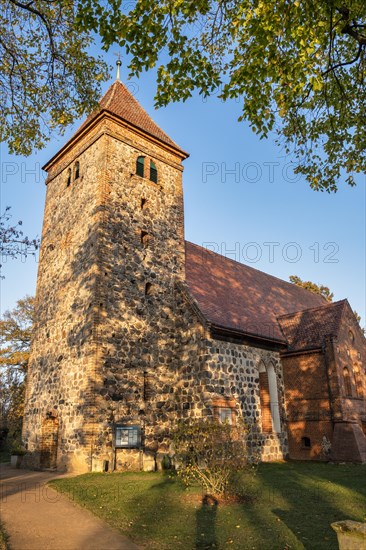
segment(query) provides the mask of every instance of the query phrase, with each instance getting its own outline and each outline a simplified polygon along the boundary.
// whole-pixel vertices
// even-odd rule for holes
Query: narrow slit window
[[[143,392],[143,397],[144,401],[147,401],[153,397],[155,392],[154,391],[155,386],[154,381],[152,377],[147,371],[144,372],[143,385],[144,383]]]
[[[74,179],[77,180],[79,178],[80,174],[80,165],[79,161],[76,161],[75,166]]]
[[[145,296],[151,296],[153,293],[153,287],[152,283],[148,282],[147,282],[145,286]]]
[[[67,174],[67,187],[69,187],[71,183],[72,176],[72,172],[71,168],[69,168]]]
[[[153,161],[150,161],[150,180],[155,183],[157,183],[158,179],[157,169],[156,166]]]
[[[136,164],[136,174],[141,177],[144,177],[144,165],[145,157],[141,156],[140,155],[137,159]]]
[[[146,206],[146,198],[141,198],[141,210],[143,210]]]

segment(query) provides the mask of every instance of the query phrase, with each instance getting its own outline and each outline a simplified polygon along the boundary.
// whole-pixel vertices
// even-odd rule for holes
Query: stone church
[[[169,434],[179,419],[209,417],[232,423],[243,417],[249,427],[248,444],[260,450],[263,462],[291,458],[301,459],[366,461],[366,342],[347,300],[329,304],[319,295],[185,241],[182,184],[183,161],[189,156],[155,123],[118,79],[100,101],[100,106],[46,165],[47,189],[36,297],[36,319],[29,369],[23,432],[27,466],[82,472],[160,468],[163,456],[171,451]]]

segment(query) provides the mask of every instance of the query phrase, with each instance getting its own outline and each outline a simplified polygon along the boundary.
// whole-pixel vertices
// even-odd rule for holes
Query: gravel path
[[[7,465],[1,464],[0,475],[0,497],[1,519],[8,534],[11,550],[139,550],[138,546],[85,509],[81,508],[66,497],[45,485],[50,479],[65,477],[61,474],[14,469]]]

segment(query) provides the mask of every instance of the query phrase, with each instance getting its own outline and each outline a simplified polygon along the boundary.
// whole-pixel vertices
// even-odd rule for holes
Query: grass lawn
[[[50,481],[51,486],[68,495],[71,499],[83,505],[138,543],[151,550],[194,549],[254,549],[263,550],[312,549],[338,549],[335,532],[329,526],[334,521],[346,519],[365,521],[366,501],[366,466],[290,462],[282,463],[262,464],[252,481],[244,480],[252,497],[247,503],[239,504],[202,505],[200,487],[185,489],[179,480],[162,473],[135,473],[87,474],[76,477]]]

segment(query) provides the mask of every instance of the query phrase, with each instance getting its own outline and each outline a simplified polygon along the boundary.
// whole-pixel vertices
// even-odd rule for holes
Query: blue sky
[[[246,123],[239,123],[240,103],[234,101],[225,103],[214,97],[203,100],[199,95],[183,103],[172,104],[161,110],[154,110],[155,80],[152,72],[129,84],[137,99],[152,117],[190,156],[184,163],[185,229],[186,239],[217,251],[237,260],[286,280],[294,273],[304,279],[327,285],[334,293],[334,300],[346,298],[362,317],[362,325],[365,326],[366,232],[365,216],[366,208],[366,175],[360,175],[356,188],[350,188],[341,180],[337,194],[313,192],[304,179],[293,175],[291,168],[291,158],[285,158],[274,143],[274,136],[261,141],[255,136]],[[77,128],[77,124],[62,137],[56,135],[43,151],[26,158],[9,156],[5,145],[1,145],[1,211],[8,205],[12,206],[13,221],[22,220],[24,231],[30,236],[41,234],[45,191],[44,181],[45,177],[40,168],[50,159]],[[19,260],[3,262],[3,274],[6,278],[1,281],[1,313],[14,306],[19,298],[35,292],[37,268],[37,258],[29,256]],[[115,74],[111,74],[111,80],[103,86],[105,91],[113,82]],[[122,68],[122,80],[126,81],[127,70]],[[107,61],[115,63],[114,55],[107,55]]]

